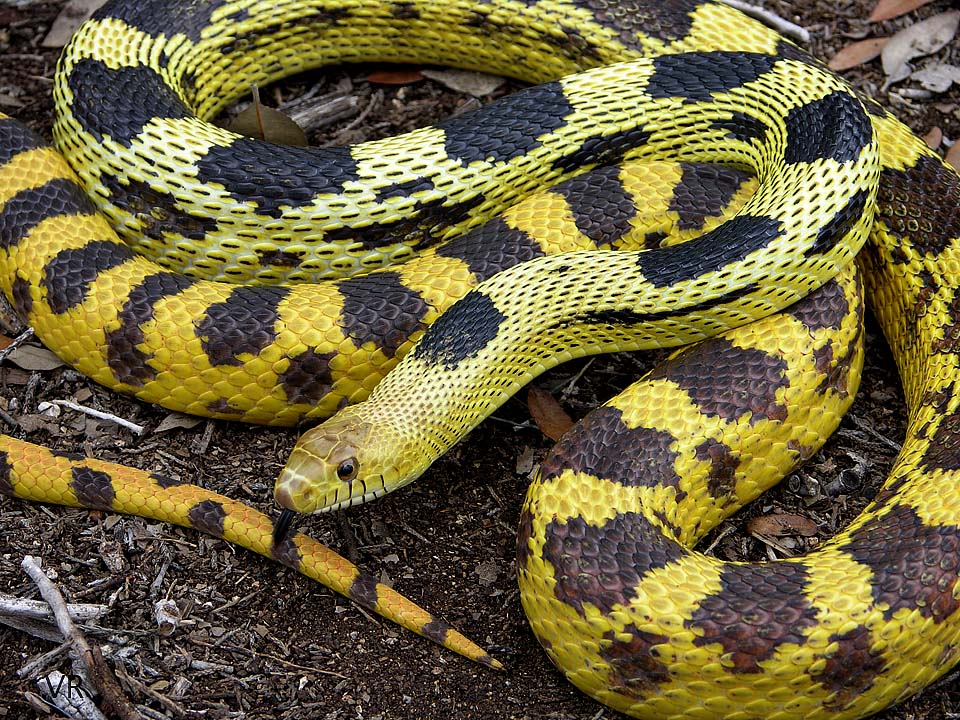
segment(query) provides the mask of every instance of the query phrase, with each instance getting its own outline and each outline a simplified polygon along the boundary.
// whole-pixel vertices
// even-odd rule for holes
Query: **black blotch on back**
[[[836,212],[834,216],[821,227],[813,244],[806,252],[806,256],[828,252],[834,248],[853,228],[862,217],[867,205],[869,194],[867,190],[860,190],[850,198],[846,205]]]
[[[755,81],[762,75],[770,71],[777,61],[776,57],[767,54],[744,52],[713,51],[659,56],[653,60],[655,71],[649,80],[646,91],[653,98],[682,98],[687,102],[707,101],[716,93],[723,93]]]
[[[121,181],[113,175],[106,174],[101,177],[101,182],[109,192],[111,205],[132,216],[140,225],[138,232],[142,236],[156,239],[165,244],[169,243],[168,234],[178,234],[190,239],[203,240],[207,233],[217,230],[218,222],[214,218],[192,215],[178,205],[177,198],[172,194],[155,189],[144,181],[125,179]]]
[[[683,281],[689,281],[742,260],[751,253],[764,248],[784,232],[780,222],[772,218],[760,216],[739,215],[695,239],[680,245],[653,250],[639,255],[638,263],[646,280],[658,287],[667,287]]]
[[[79,60],[67,79],[74,99],[70,110],[83,129],[101,141],[107,136],[124,145],[129,145],[131,140],[139,134],[145,125],[155,118],[182,118],[191,116],[192,112],[156,71],[145,65],[112,69],[97,60],[86,58]]]
[[[505,317],[497,308],[488,296],[474,290],[468,293],[439,317],[413,348],[413,356],[431,364],[439,364],[448,369],[454,369],[464,360],[476,355],[497,336],[499,328]]]
[[[230,195],[239,201],[256,203],[259,212],[272,218],[282,217],[284,207],[296,208],[311,204],[318,195],[342,193],[346,182],[358,180],[357,164],[346,147],[312,148],[290,147],[247,138],[239,138],[228,145],[212,147],[198,163],[198,183],[222,185]]]
[[[212,500],[203,500],[192,507],[187,513],[192,527],[207,534],[218,538],[223,536],[225,519],[227,514],[223,507],[222,503]]]
[[[541,144],[540,136],[562,127],[572,109],[559,82],[548,82],[504,97],[494,106],[446,120],[437,126],[445,132],[445,148],[449,157],[467,165],[475,161],[505,162],[528,153]]]
[[[42,138],[17,120],[9,117],[0,119],[0,166],[4,165],[17,155],[23,152],[46,146]]]
[[[510,227],[503,219],[498,217],[471,231],[438,247],[436,253],[441,256],[459,259],[465,262],[477,281],[481,282],[512,266],[544,255],[542,249],[526,232]]]
[[[553,166],[565,172],[571,172],[579,168],[594,165],[614,165],[620,162],[629,150],[640,147],[648,141],[650,132],[639,126],[635,126],[618,132],[606,135],[589,137],[578,147],[574,147],[569,153],[554,160]]]
[[[726,131],[727,137],[744,142],[750,142],[764,138],[768,128],[764,122],[752,115],[737,111],[729,112],[729,116],[722,119],[713,120],[710,124],[711,128]]]
[[[609,247],[631,231],[631,222],[636,214],[634,199],[626,190],[620,177],[620,169],[616,166],[605,166],[593,170],[559,184],[551,190],[566,199],[578,229],[598,247]]]
[[[62,250],[44,266],[41,284],[47,291],[46,299],[49,306],[55,314],[62,314],[82,303],[87,296],[92,284],[102,272],[123,264],[135,256],[132,251],[126,244],[111,241],[92,241],[79,248]]]
[[[68,178],[54,178],[39,186],[21,190],[6,201],[0,210],[0,248],[7,249],[15,246],[37,226],[45,220],[62,215],[86,215],[96,212],[96,208],[76,182]]]
[[[872,123],[856,98],[848,92],[835,91],[822,98],[791,109],[785,119],[787,134],[787,146],[784,152],[784,161],[791,164],[811,162],[820,159],[832,159],[839,163],[851,162],[859,157],[862,151],[872,140]]]
[[[107,364],[120,383],[139,386],[155,377],[155,370],[148,365],[150,357],[137,347],[144,341],[143,325],[154,318],[154,305],[163,298],[180,293],[196,281],[167,271],[147,277],[129,293],[123,307],[118,314],[119,326],[105,335]]]
[[[151,36],[184,34],[193,42],[200,42],[203,29],[210,25],[213,13],[225,3],[220,0],[192,1],[171,3],[164,0],[139,0],[135,2],[121,3],[123,2],[108,3],[93,16],[99,19],[118,19],[130,26]]]

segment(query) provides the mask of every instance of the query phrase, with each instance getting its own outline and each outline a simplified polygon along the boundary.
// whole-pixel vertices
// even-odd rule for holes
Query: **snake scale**
[[[219,418],[281,425],[341,413],[302,438],[277,485],[276,498],[289,510],[311,512],[372,499],[409,481],[527,380],[563,359],[596,352],[710,339],[666,362],[638,389],[614,399],[564,438],[543,463],[521,514],[518,560],[522,599],[535,633],[556,665],[585,693],[640,718],[859,718],[908,696],[946,672],[957,660],[960,555],[954,483],[959,465],[956,376],[958,177],[900,123],[778,35],[722,5],[685,0],[656,4],[591,0],[188,2],[173,4],[119,0],[106,5],[69,43],[57,70],[54,138],[76,175],[14,120],[0,118],[0,287],[48,346],[96,382],[167,407]],[[887,484],[864,514],[834,540],[805,558],[756,566],[721,562],[690,550],[698,538],[817,448],[853,397],[862,360],[859,284],[850,258],[859,253],[867,295],[898,360],[911,413],[907,441]],[[439,63],[493,71],[540,84],[475,113],[403,136],[347,148],[285,149],[241,138],[204,122],[249,87],[315,65],[360,60]],[[234,534],[244,509],[161,477],[65,458],[4,436],[0,493],[156,515],[241,541],[296,566],[339,562],[255,519]],[[649,229],[629,242],[635,211],[626,209],[630,171],[603,168],[650,157],[679,162],[669,211],[704,234],[683,244]],[[757,189],[729,221],[709,227],[689,193],[737,194],[746,168],[757,175]],[[339,590],[383,609],[375,589],[346,566]],[[452,632],[421,615],[414,629],[452,645]],[[398,267],[357,274],[422,249],[426,253]],[[101,215],[147,258],[138,257],[107,228]],[[723,380],[709,381],[702,368],[720,368]],[[255,280],[260,285],[231,287],[222,280]],[[736,167],[704,170],[700,161]]]

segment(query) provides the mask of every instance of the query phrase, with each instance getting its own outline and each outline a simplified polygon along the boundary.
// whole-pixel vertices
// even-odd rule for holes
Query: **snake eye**
[[[341,461],[337,468],[337,475],[340,480],[346,482],[354,479],[358,472],[359,464],[355,458],[352,457],[345,460]]]

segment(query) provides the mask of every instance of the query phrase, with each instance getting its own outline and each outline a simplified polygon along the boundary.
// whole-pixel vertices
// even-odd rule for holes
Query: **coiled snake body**
[[[314,511],[371,499],[412,479],[529,378],[568,357],[618,349],[683,343],[730,331],[657,369],[644,388],[614,400],[559,443],[533,484],[522,516],[518,559],[524,605],[538,638],[569,679],[601,701],[640,717],[768,718],[861,717],[917,691],[954,665],[960,627],[957,474],[956,310],[957,176],[904,127],[777,35],[723,6],[684,0],[659,5],[573,0],[276,2],[267,7],[210,0],[165,8],[158,2],[112,2],[75,35],[58,69],[56,141],[100,211],[156,261],[138,258],[109,233],[57,157],[10,120],[0,119],[0,286],[49,346],[92,379],[168,407],[223,418],[281,424],[326,414],[375,392],[303,438],[277,485],[277,500],[291,510]],[[853,395],[862,361],[859,290],[851,259],[866,239],[860,259],[870,300],[899,361],[911,410],[907,442],[890,479],[867,513],[811,557],[758,567],[725,563],[694,553],[687,546],[820,445]],[[302,67],[347,60],[438,62],[501,72],[544,83],[483,111],[399,138],[342,149],[299,150],[265,146],[202,123],[247,87]],[[676,247],[653,232],[630,241],[634,217],[624,210],[630,173],[601,167],[651,156],[680,162],[678,186],[712,185],[718,195],[733,196],[743,181],[739,170],[700,170],[699,161],[752,169],[759,185],[735,218],[707,229],[704,212],[671,202],[681,229],[697,214],[701,238]],[[134,491],[118,470],[65,466],[48,474],[30,447],[4,438],[0,492],[134,511],[171,497],[166,479]],[[239,509],[192,500],[172,500],[176,516],[221,535]],[[314,280],[347,275],[314,285],[233,287],[202,279]],[[425,257],[365,276],[353,273],[409,254],[414,246],[431,247]],[[490,221],[501,206],[568,177],[568,183]],[[809,299],[760,325],[731,330],[805,297]],[[725,369],[724,383],[701,378],[704,365]],[[264,528],[252,534],[262,551],[272,546]],[[541,257],[558,235],[561,255]]]

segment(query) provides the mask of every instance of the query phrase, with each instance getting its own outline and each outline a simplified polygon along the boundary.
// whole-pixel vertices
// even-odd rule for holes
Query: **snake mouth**
[[[386,488],[381,485],[381,487],[367,491],[361,495],[353,495],[343,500],[315,510],[313,514],[321,514],[349,508],[356,505],[360,505],[384,496],[387,494]]]

